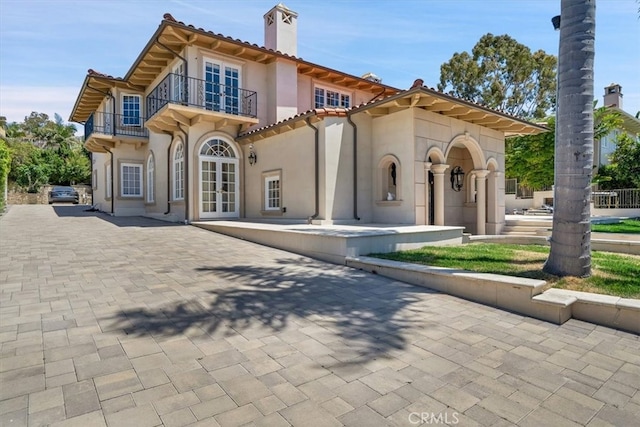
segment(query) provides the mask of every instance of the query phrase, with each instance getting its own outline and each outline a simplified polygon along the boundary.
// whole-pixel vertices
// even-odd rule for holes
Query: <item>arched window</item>
[[[154,203],[155,181],[155,162],[154,158],[153,153],[150,153],[147,160],[147,164],[146,201],[148,203]]]
[[[184,200],[184,146],[181,141],[177,143],[174,153],[173,160],[173,200]]]
[[[219,157],[223,157],[236,158],[235,153],[232,147],[226,142],[222,140],[218,139],[212,139],[204,143],[200,151],[200,155],[205,156]]]

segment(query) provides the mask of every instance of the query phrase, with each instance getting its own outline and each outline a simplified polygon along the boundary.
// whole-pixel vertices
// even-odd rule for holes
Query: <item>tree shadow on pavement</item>
[[[417,321],[423,326],[430,325],[423,316],[416,316],[416,312],[427,310],[435,304],[430,298],[424,298],[423,294],[435,294],[435,291],[385,279],[375,275],[304,258],[296,259],[278,260],[276,265],[201,266],[195,269],[207,273],[208,284],[202,298],[169,304],[160,308],[127,310],[118,314],[116,327],[131,335],[172,336],[182,334],[195,327],[216,338],[241,334],[248,339],[261,338],[280,333],[301,332],[330,348],[350,364],[380,356],[391,350],[402,350],[406,344],[405,331]]]

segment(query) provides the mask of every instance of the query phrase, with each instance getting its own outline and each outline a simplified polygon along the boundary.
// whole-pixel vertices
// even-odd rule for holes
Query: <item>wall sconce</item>
[[[451,172],[451,181],[452,189],[457,192],[461,191],[463,185],[464,177],[465,174],[463,170],[460,166],[456,166]]]
[[[255,165],[253,164],[257,163],[257,155],[255,151],[254,150],[254,145],[252,144],[250,144],[249,148],[250,152],[248,158],[250,165]]]

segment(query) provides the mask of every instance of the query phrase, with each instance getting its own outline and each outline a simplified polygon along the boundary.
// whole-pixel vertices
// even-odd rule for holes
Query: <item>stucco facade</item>
[[[93,154],[94,201],[101,210],[118,215],[143,215],[177,222],[222,219],[309,221],[316,224],[359,223],[463,225],[469,233],[498,234],[504,222],[504,143],[505,135],[538,133],[545,128],[430,89],[417,80],[411,89],[402,90],[384,85],[378,80],[354,76],[297,58],[297,14],[280,4],[265,14],[265,48],[188,26],[167,15],[124,78],[116,78],[90,70],[83,84],[70,119],[85,124],[86,146]]]

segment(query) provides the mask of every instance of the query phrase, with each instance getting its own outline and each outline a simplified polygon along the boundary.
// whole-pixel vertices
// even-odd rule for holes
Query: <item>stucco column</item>
[[[425,224],[430,226],[429,221],[430,204],[429,185],[429,173],[431,168],[432,162],[424,162],[425,186]]]
[[[431,170],[433,172],[434,176],[434,225],[444,225],[444,173],[450,166],[446,164],[439,164],[435,165],[432,165]]]
[[[489,170],[474,170],[476,177],[476,205],[477,209],[476,218],[477,222],[476,231],[477,236],[486,234],[486,178],[489,173]]]

